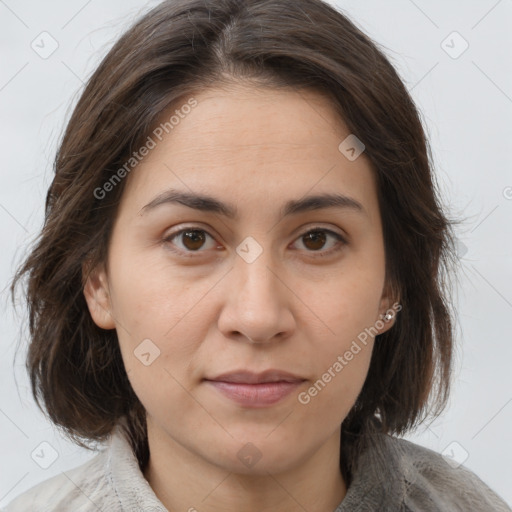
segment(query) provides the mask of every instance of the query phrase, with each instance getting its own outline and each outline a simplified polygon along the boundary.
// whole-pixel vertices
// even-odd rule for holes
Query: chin
[[[237,474],[268,476],[268,473],[275,474],[288,471],[300,463],[302,457],[307,457],[306,453],[302,454],[297,451],[298,448],[306,449],[300,441],[294,441],[293,436],[288,436],[285,431],[281,436],[276,435],[272,440],[274,433],[269,436],[270,430],[266,429],[252,436],[245,433],[242,440],[231,431],[234,438],[226,446],[219,440],[216,444],[218,448],[213,454],[210,450],[208,453],[203,452],[203,456],[211,462],[227,471]]]

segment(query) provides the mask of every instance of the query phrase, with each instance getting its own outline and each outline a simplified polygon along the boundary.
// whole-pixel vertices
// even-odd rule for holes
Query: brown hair
[[[424,412],[439,415],[447,403],[450,385],[453,342],[453,323],[448,290],[449,267],[456,262],[451,221],[447,220],[440,205],[430,151],[418,110],[396,71],[377,45],[340,11],[320,0],[167,0],[148,12],[116,42],[89,80],[69,120],[54,163],[55,176],[47,194],[43,229],[31,252],[17,272],[11,286],[13,301],[17,282],[28,273],[27,294],[30,336],[27,363],[33,395],[40,409],[43,400],[49,419],[77,444],[88,449],[87,442],[104,441],[118,422],[125,423],[142,471],[149,457],[144,409],[130,385],[124,367],[115,330],[103,330],[93,323],[83,294],[85,261],[92,267],[106,260],[108,243],[125,180],[121,181],[100,199],[94,191],[103,186],[144,142],[163,110],[195,91],[243,80],[259,86],[315,90],[325,95],[353,134],[365,143],[365,153],[374,168],[386,250],[386,280],[403,306],[393,327],[376,339],[367,379],[355,404],[343,422],[341,469],[347,480],[368,435],[374,432],[402,434],[424,420]]]

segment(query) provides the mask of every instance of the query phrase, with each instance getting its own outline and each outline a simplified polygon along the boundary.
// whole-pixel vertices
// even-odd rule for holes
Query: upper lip
[[[285,371],[273,369],[271,369],[258,373],[256,373],[244,370],[238,370],[222,374],[218,376],[205,379],[212,381],[218,381],[234,383],[240,383],[253,384],[273,382],[300,382],[305,380],[305,379]]]

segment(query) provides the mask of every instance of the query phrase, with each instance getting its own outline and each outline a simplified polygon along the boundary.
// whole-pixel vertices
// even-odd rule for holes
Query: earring
[[[384,316],[384,320],[387,321],[391,320],[393,317],[393,315],[389,313],[388,313]]]

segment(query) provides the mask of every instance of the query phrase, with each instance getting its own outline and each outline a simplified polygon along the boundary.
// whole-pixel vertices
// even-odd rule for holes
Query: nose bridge
[[[276,276],[275,263],[270,247],[265,248],[252,237],[247,237],[237,248],[238,257],[235,264],[235,280],[239,287],[238,294],[248,294],[245,299],[252,298],[256,300],[267,299],[274,299],[279,293],[279,280]]]
[[[271,341],[278,334],[290,328],[291,314],[285,311],[287,306],[285,288],[279,277],[279,271],[275,267],[275,262],[270,249],[265,249],[253,239],[241,244],[237,248],[237,257],[229,277],[228,290],[219,322],[219,328],[228,336],[237,333],[242,334],[254,342],[260,342]]]

